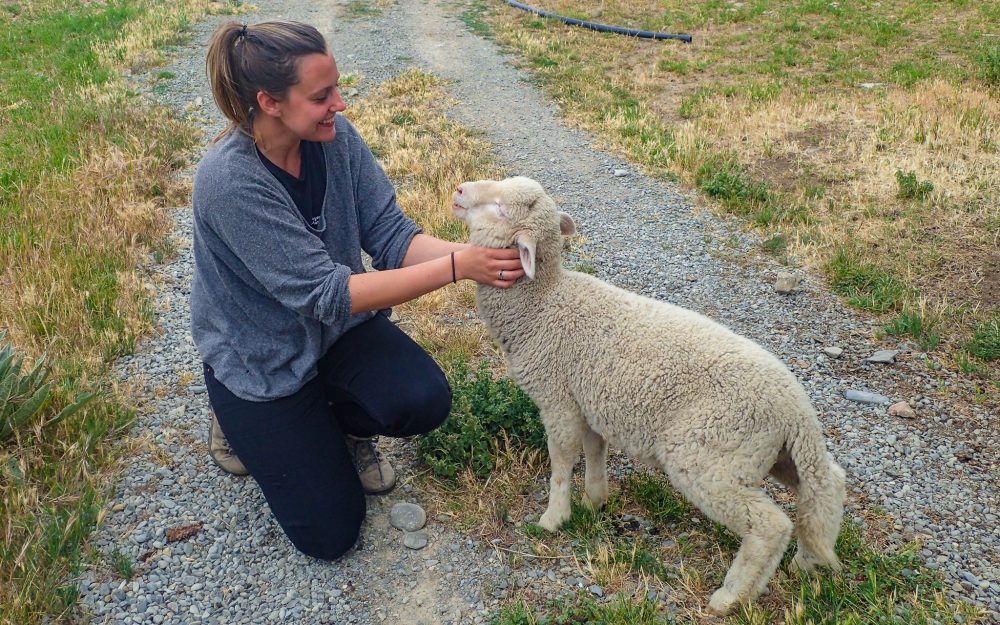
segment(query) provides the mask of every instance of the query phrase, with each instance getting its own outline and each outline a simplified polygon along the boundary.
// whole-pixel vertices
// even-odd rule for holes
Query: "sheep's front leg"
[[[572,470],[578,458],[583,433],[578,422],[570,419],[560,420],[542,417],[546,424],[551,470],[549,501],[547,509],[540,519],[538,524],[545,530],[555,532],[571,516],[571,484]]]
[[[608,447],[606,440],[599,434],[588,427],[583,438],[583,445],[586,462],[585,469],[585,491],[589,504],[596,510],[601,509],[607,501],[608,495],[607,461]]]

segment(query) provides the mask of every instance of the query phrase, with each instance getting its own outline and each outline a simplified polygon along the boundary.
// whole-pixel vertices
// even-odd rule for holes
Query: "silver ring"
[[[504,275],[504,270],[500,270],[499,269],[498,276],[501,281],[504,280],[503,273]]]

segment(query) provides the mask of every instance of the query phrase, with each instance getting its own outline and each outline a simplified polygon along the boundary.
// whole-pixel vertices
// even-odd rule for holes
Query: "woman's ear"
[[[281,112],[280,101],[276,99],[265,91],[261,90],[257,92],[256,98],[259,111],[267,115],[274,117],[281,117]]]

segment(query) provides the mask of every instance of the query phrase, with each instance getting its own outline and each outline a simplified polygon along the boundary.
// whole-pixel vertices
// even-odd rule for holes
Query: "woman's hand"
[[[502,288],[509,288],[520,278],[525,275],[520,259],[519,252],[516,248],[491,248],[471,246],[455,252],[456,274],[459,279],[471,279],[480,284]]]

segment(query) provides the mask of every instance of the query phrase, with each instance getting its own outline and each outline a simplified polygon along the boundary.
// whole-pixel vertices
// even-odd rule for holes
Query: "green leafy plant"
[[[9,343],[0,348],[0,444],[15,437],[17,432],[27,428],[41,419],[50,391],[50,384],[46,382],[50,371],[44,364],[45,356],[40,357],[27,374],[22,374],[23,357],[17,355]],[[65,407],[59,413],[43,422],[46,427],[56,424],[74,413],[93,398],[94,394],[84,394]],[[0,332],[0,343],[6,338],[6,332]]]
[[[449,378],[453,393],[452,411],[447,421],[439,428],[419,438],[417,442],[419,454],[437,476],[453,479],[468,466],[480,478],[487,478],[495,467],[498,442],[506,438],[519,445],[532,449],[546,450],[546,440],[544,428],[539,417],[538,409],[528,396],[509,378],[494,378],[488,370],[488,363],[482,361],[473,375],[464,361],[458,361],[453,365]]]
[[[923,199],[933,191],[934,185],[928,181],[919,181],[915,172],[911,171],[905,174],[901,170],[897,170],[895,175],[899,188],[897,195],[900,199]]]

